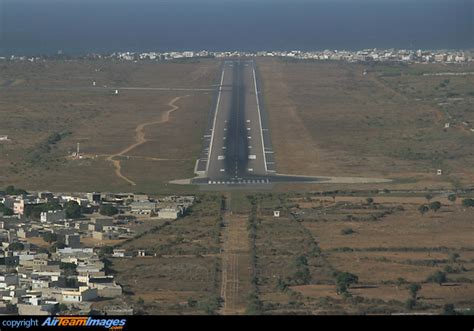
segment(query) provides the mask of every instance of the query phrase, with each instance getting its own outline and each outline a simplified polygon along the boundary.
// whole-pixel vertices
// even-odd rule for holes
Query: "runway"
[[[195,173],[199,176],[191,179],[189,183],[208,186],[227,187],[239,187],[251,185],[256,188],[262,187],[271,188],[272,184],[283,183],[376,183],[387,182],[391,180],[364,178],[342,177],[284,175],[275,173],[276,167],[266,113],[263,106],[261,90],[255,63],[253,60],[236,60],[223,62],[218,82],[218,87],[211,111],[208,126],[203,137],[203,149],[195,167]]]
[[[196,170],[204,174],[208,183],[218,182],[235,183],[254,180],[258,177],[261,180],[265,179],[269,172],[266,155],[266,147],[264,139],[258,88],[254,61],[237,60],[223,62],[219,91],[215,103],[211,124],[206,135],[204,136],[205,146]]]

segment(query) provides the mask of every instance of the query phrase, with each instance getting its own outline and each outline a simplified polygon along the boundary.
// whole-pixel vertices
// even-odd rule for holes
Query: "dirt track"
[[[224,215],[225,222],[224,237],[224,244],[222,270],[221,296],[224,301],[224,305],[220,313],[224,315],[240,315],[245,313],[246,304],[246,300],[250,292],[250,250],[246,222],[247,216],[233,215],[228,213]]]
[[[122,156],[139,146],[147,142],[146,136],[144,130],[147,126],[165,123],[169,122],[171,113],[179,109],[180,108],[174,104],[181,99],[190,96],[188,95],[173,98],[167,105],[171,108],[162,114],[160,119],[156,121],[148,122],[140,124],[134,129],[135,135],[135,142],[121,151],[108,157],[107,156],[107,161],[113,162],[114,167],[116,176],[122,179],[127,182],[135,187],[136,183],[122,174],[121,161],[114,158]],[[157,160],[166,160],[168,159],[154,158],[152,159]]]

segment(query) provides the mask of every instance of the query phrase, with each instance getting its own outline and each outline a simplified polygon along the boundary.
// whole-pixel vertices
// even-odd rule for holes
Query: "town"
[[[0,313],[5,314],[34,315],[47,315],[59,313],[78,314],[133,314],[133,308],[102,305],[101,310],[94,310],[92,303],[122,297],[122,288],[107,271],[107,264],[103,257],[121,258],[144,257],[149,253],[144,250],[130,251],[119,248],[120,244],[151,228],[154,220],[174,220],[186,214],[195,201],[194,196],[170,196],[153,199],[143,194],[121,193],[81,193],[69,194],[45,192],[32,193],[10,186],[0,193],[0,236],[2,244],[0,255]]]
[[[356,51],[342,50],[306,51],[299,50],[287,51],[260,51],[256,52],[236,51],[180,51],[158,52],[116,52],[107,55],[97,54],[89,54],[83,57],[90,59],[112,59],[130,61],[139,61],[144,60],[161,61],[206,58],[224,58],[247,57],[276,57],[293,59],[308,60],[359,62],[391,62],[414,63],[465,63],[474,61],[474,57],[473,52],[460,50],[398,50],[393,48],[389,49],[375,49],[365,49]],[[35,56],[22,56],[12,55],[8,57],[0,57],[0,61],[11,60],[28,61],[32,62],[48,58],[53,58],[62,57],[69,58],[61,50],[57,54],[45,57]]]

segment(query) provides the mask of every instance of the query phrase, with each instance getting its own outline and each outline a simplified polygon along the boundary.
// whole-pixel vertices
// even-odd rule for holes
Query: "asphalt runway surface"
[[[234,61],[225,61],[222,66],[219,89],[216,97],[208,130],[204,137],[205,141],[203,152],[197,166],[197,170],[206,175],[192,180],[194,184],[246,186],[253,185],[263,186],[281,182],[319,182],[323,180],[316,177],[277,175],[274,170],[275,169],[268,129],[261,106],[258,80],[254,60],[236,60]]]

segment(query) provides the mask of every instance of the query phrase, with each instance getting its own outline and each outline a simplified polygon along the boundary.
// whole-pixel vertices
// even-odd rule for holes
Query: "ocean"
[[[19,54],[53,54],[60,50],[67,54],[110,53],[117,51],[224,50],[256,51],[261,50],[305,50],[383,48],[416,49],[465,49],[474,48],[474,0],[259,0],[38,0],[0,0],[0,55]]]

